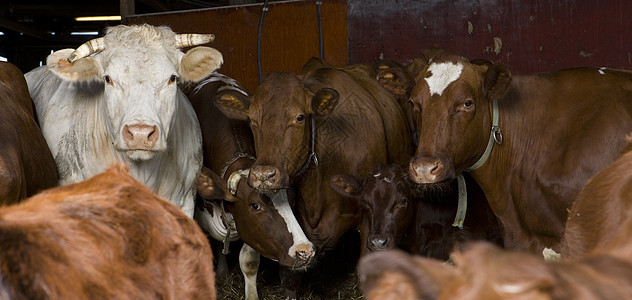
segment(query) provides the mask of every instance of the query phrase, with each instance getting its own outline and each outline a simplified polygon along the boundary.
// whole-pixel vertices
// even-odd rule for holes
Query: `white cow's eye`
[[[103,77],[105,82],[108,84],[111,84],[112,82],[112,81],[109,75],[104,75]]]
[[[169,81],[170,83],[174,83],[176,81],[177,77],[174,73],[173,75],[170,76]]]

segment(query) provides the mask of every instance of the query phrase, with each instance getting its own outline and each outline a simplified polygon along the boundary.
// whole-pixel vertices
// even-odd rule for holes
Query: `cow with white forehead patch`
[[[47,65],[33,70],[25,75],[45,137],[55,159],[60,177],[60,184],[79,182],[105,170],[114,161],[121,161],[130,165],[130,173],[161,196],[182,208],[187,215],[192,216],[197,177],[202,163],[201,134],[195,114],[185,95],[178,89],[177,80],[198,82],[219,67],[223,61],[221,53],[210,47],[196,47],[184,54],[179,48],[203,44],[212,41],[214,35],[178,35],[166,27],[154,27],[149,25],[127,26],[109,27],[105,36],[89,41],[75,50],[67,49],[56,51],[47,58]]]
[[[538,74],[513,76],[506,67],[480,60],[472,61],[456,53],[435,51],[430,56],[426,50],[406,68],[415,80],[408,85],[419,134],[419,145],[409,167],[410,178],[417,183],[427,185],[441,184],[468,170],[482,188],[503,229],[505,246],[511,248],[524,248],[538,253],[546,247],[558,250],[569,206],[589,178],[615,160],[625,145],[623,137],[632,130],[632,72],[602,68],[574,68]],[[390,81],[397,81],[397,72],[390,72]]]

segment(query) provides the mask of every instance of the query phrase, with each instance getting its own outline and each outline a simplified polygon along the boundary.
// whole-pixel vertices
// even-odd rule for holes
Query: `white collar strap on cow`
[[[493,147],[495,143],[500,145],[503,141],[503,136],[500,128],[498,125],[498,107],[497,100],[493,100],[492,119],[492,124],[490,136],[486,149],[481,158],[471,166],[464,171],[470,171],[475,170],[482,166],[490,156]]]
[[[309,148],[310,153],[307,158],[307,159],[301,168],[297,173],[296,176],[298,176],[308,169],[311,162],[313,160],[317,168],[319,164],[318,158],[315,151],[315,138],[316,132],[315,119],[313,115],[309,118],[311,118],[311,130],[310,128],[311,133],[310,150]]]
[[[477,169],[483,165],[489,157],[495,143],[500,145],[503,141],[503,136],[500,128],[498,125],[498,107],[497,100],[494,100],[492,106],[492,123],[490,135],[487,146],[481,158],[471,166],[464,171],[470,171]],[[466,184],[462,174],[457,175],[458,187],[458,204],[456,217],[452,225],[461,229],[462,229],[467,207],[467,193]]]
[[[457,177],[458,189],[458,203],[456,215],[452,226],[457,227],[462,230],[466,214],[467,208],[467,191],[465,181],[463,175],[459,174]]]

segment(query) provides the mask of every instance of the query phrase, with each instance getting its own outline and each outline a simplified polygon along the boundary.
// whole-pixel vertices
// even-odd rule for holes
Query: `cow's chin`
[[[126,150],[124,151],[128,158],[134,161],[139,162],[145,161],[153,159],[156,155],[157,153],[156,151],[144,150]]]
[[[306,260],[295,259],[288,256],[286,257],[285,257],[281,260],[277,260],[280,264],[290,269],[290,270],[299,271],[306,271],[315,265],[316,260],[317,259],[313,258]]]

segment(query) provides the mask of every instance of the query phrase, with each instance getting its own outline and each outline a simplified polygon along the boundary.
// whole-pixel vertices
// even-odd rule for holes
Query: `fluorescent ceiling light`
[[[91,31],[89,32],[72,32],[69,34],[74,35],[96,35],[100,34],[96,31]]]
[[[76,17],[75,20],[78,21],[119,21],[121,20],[121,16],[90,16],[88,17]]]
[[[0,61],[3,62],[8,62],[8,59],[5,57],[0,56]]]

